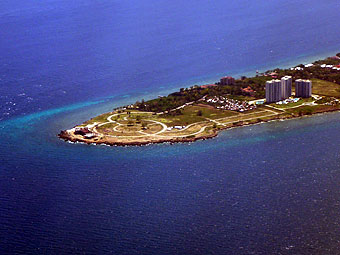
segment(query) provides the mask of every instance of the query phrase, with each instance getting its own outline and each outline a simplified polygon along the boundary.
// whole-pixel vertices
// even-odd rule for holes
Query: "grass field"
[[[304,115],[310,115],[315,113],[322,112],[326,111],[339,109],[339,106],[325,105],[317,105],[315,106],[302,106],[294,108],[289,109],[288,108],[286,112],[291,114]]]
[[[207,120],[207,118],[215,119],[237,115],[237,113],[232,111],[223,110],[219,110],[214,108],[210,106],[202,105],[195,105],[193,106],[188,106],[183,109],[181,115],[172,116],[167,114],[159,115],[155,120],[162,122],[169,126],[186,126],[191,124],[194,123],[205,121]]]
[[[230,118],[221,119],[218,121],[222,124],[225,124],[248,120],[253,119],[262,118],[268,116],[276,114],[274,113],[269,111],[263,110],[261,111],[254,112],[247,114],[241,114],[237,116],[230,117]]]
[[[84,124],[92,124],[96,122],[99,123],[105,122],[107,121],[107,117],[111,116],[114,113],[110,112],[108,113],[102,114],[91,119],[85,122]]]
[[[335,83],[321,80],[317,79],[312,79],[312,86],[313,94],[315,94],[327,96],[331,96],[340,98],[340,85],[339,85]]]

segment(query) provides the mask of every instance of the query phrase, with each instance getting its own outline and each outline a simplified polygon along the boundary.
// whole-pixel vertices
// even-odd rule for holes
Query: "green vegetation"
[[[339,108],[339,106],[326,105],[318,105],[314,106],[303,106],[295,108],[289,109],[287,110],[287,114],[288,113],[299,116],[315,114],[316,113],[328,111],[334,110],[338,110]]]
[[[340,59],[330,58],[325,58],[327,59],[317,61],[313,63],[315,65],[308,67],[303,66],[305,65],[300,65],[296,66],[302,68],[302,70],[280,69],[276,69],[267,71],[266,74],[273,72],[277,73],[277,78],[281,78],[287,75],[291,76],[295,79],[317,79],[327,81],[338,84],[340,85],[340,71],[332,69],[333,68],[322,68],[320,65],[324,64],[329,65],[340,65]]]
[[[247,78],[245,77],[242,79],[236,81],[236,84],[240,86],[241,87],[251,87],[256,93],[254,98],[258,98],[257,99],[265,97],[265,90],[264,90],[266,82],[267,81],[271,80],[273,78],[266,76],[257,76],[255,77]]]
[[[305,115],[309,115],[313,113],[314,111],[315,113],[316,107],[314,106],[300,106],[302,107],[292,108],[287,110],[287,112],[299,115],[300,116]]]
[[[256,98],[252,96],[238,95],[228,95],[228,98],[231,99],[242,101],[248,101],[255,100]]]
[[[98,123],[106,122],[108,117],[112,115],[112,112],[108,113],[102,114],[91,119],[85,122],[84,124],[92,124],[97,122]]]
[[[226,86],[222,85],[208,88],[202,88],[196,85],[188,89],[182,89],[178,92],[173,93],[165,97],[161,97],[153,100],[137,102],[133,105],[132,109],[137,109],[143,111],[157,112],[158,113],[173,110],[187,103],[193,102],[197,102],[205,96],[229,96],[230,98],[239,100],[254,99],[254,97],[250,97],[245,95],[241,90],[242,84],[237,83],[234,85]],[[177,116],[179,113],[177,111]]]
[[[213,97],[214,96],[224,96],[233,99],[242,101],[249,100],[253,100],[259,98],[263,98],[265,94],[264,88],[266,81],[270,80],[270,77],[262,76],[255,77],[249,78],[244,77],[243,79],[237,80],[234,85],[222,85],[214,86],[207,88],[203,88],[197,85],[191,87],[187,89],[180,89],[180,91],[171,94],[165,97],[161,97],[147,101],[142,100],[141,102],[137,101],[132,107],[131,109],[137,109],[142,111],[157,112],[157,113],[164,112],[173,111],[172,114],[176,113],[177,116],[181,113],[177,112],[173,110],[185,104],[193,102],[197,102],[205,96]],[[246,88],[249,87],[254,90],[254,95],[252,96],[247,93],[242,91],[242,88]]]
[[[332,65],[338,65],[340,61],[339,59],[337,59],[329,57],[330,58],[328,58],[321,60],[315,61],[314,64],[323,65],[321,64]],[[340,55],[340,53],[336,54],[339,55]]]
[[[210,118],[212,119],[226,117],[237,115],[237,113],[233,111],[224,110],[220,110],[216,109],[213,107],[200,104],[196,104],[198,105],[190,106],[186,107],[183,111],[183,114],[186,115],[197,115],[197,114],[200,110],[202,114],[201,117],[204,118]]]
[[[340,97],[340,85],[333,82],[317,79],[312,79],[313,89],[313,94],[335,97]]]
[[[315,102],[318,104],[325,104],[332,103],[336,100],[335,99],[334,97],[330,97],[327,96],[323,97]]]
[[[166,97],[162,97],[144,102],[144,101],[140,102],[136,102],[133,108],[141,110],[141,111],[160,112],[170,111],[171,110],[190,102],[196,101],[202,98],[203,96],[208,94],[208,90],[206,89],[193,88],[191,89],[181,89],[181,91],[180,92],[176,92],[171,94]]]
[[[163,114],[159,115],[154,119],[156,120],[166,124],[169,126],[184,126],[195,123],[205,121],[207,121],[207,118],[213,119],[227,117],[237,115],[237,113],[231,111],[219,110],[216,109],[212,107],[203,105],[196,105],[192,106],[188,106],[183,109],[181,115],[173,116],[170,114]]]

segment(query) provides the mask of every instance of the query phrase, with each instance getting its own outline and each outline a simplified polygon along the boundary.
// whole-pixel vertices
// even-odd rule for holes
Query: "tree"
[[[200,109],[197,113],[197,116],[202,116],[203,114],[201,110]]]

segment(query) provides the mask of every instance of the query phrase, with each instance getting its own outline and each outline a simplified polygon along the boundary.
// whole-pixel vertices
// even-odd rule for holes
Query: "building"
[[[295,93],[296,97],[302,97],[306,98],[311,97],[312,91],[312,82],[309,80],[305,80],[299,79],[295,81]]]
[[[281,100],[282,98],[282,85],[280,80],[272,80],[266,82],[265,93],[266,91],[266,102],[269,103],[277,102]]]
[[[235,79],[233,77],[227,76],[226,77],[222,77],[220,80],[220,84],[223,85],[234,85],[235,83]]]
[[[201,85],[200,88],[204,88],[202,89],[218,86],[215,84],[207,84],[205,85]]]
[[[241,88],[241,91],[244,93],[242,94],[253,96],[255,95],[255,91],[249,86],[245,88]]]
[[[290,76],[286,76],[281,79],[282,98],[283,100],[289,98],[292,94],[292,77]]]
[[[269,74],[272,78],[276,79],[278,74],[275,72],[273,72]]]

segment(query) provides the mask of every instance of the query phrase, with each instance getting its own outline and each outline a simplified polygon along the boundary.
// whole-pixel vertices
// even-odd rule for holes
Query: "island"
[[[159,143],[193,142],[197,140],[215,137],[220,130],[276,120],[282,120],[320,113],[340,110],[340,52],[334,56],[308,64],[303,64],[290,68],[269,70],[263,73],[256,72],[256,77],[247,77],[243,76],[238,79],[230,77],[224,77],[214,84],[197,85],[187,88],[182,88],[176,92],[147,101],[141,100],[133,104],[116,108],[111,112],[100,115],[70,129],[61,131],[57,136],[69,142],[78,142],[90,144],[102,144],[119,146],[140,145]],[[303,83],[309,86],[302,87]]]

